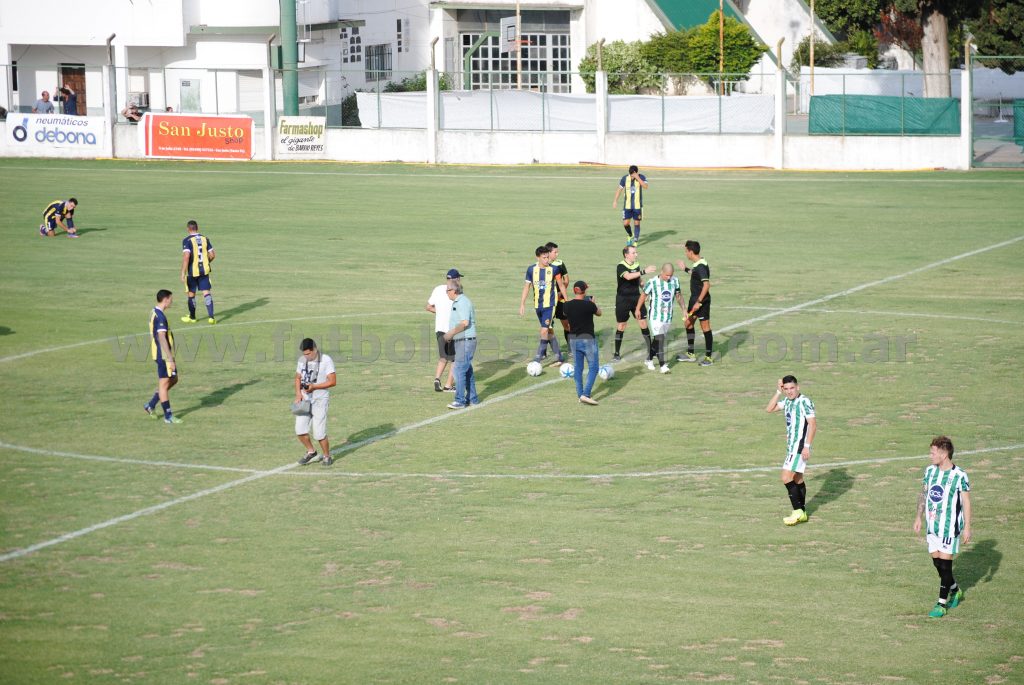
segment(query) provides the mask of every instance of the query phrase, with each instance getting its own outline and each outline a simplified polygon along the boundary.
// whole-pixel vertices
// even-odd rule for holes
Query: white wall
[[[795,48],[811,31],[811,19],[809,7],[800,0],[746,0],[740,4],[741,10],[745,6],[744,14],[747,20],[761,38],[767,44],[770,51],[774,54],[776,44],[779,38],[785,38],[782,48],[783,67],[790,63]],[[819,29],[816,33],[816,40],[831,43],[831,38]]]
[[[578,66],[579,60],[584,57],[587,46],[604,38],[608,42],[620,40],[627,42],[647,39],[655,33],[662,32],[667,29],[645,0],[584,0],[585,32],[583,46],[572,45],[574,68]]]
[[[31,45],[104,45],[110,33],[116,33],[118,42],[129,45],[182,45],[184,38],[183,0],[136,1],[128,0],[95,0],[81,1],[40,0],[33,2],[9,2],[5,0],[0,16],[0,43]],[[226,0],[204,0],[204,4],[217,4]]]

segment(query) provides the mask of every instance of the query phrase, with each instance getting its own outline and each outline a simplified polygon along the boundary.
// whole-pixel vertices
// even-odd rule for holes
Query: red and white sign
[[[247,160],[253,158],[253,121],[251,117],[194,114],[158,113],[146,113],[139,127],[144,138],[143,147],[145,156],[149,157]]]

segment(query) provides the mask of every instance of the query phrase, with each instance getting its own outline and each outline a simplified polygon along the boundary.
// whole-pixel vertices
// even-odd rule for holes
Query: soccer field
[[[748,683],[1024,683],[1024,506],[1024,372],[1024,174],[998,172],[874,174],[645,171],[650,181],[639,254],[642,265],[681,260],[686,239],[699,239],[711,267],[716,364],[673,364],[669,376],[645,370],[637,324],[630,323],[615,378],[596,384],[597,408],[578,404],[572,384],[549,367],[538,379],[524,373],[538,331],[534,316],[517,316],[523,276],[538,243],[557,241],[571,280],[586,279],[605,315],[598,320],[602,361],[610,360],[615,277],[625,233],[611,203],[622,168],[496,168],[382,165],[142,163],[0,159],[0,233],[7,255],[0,290],[0,677],[4,683]],[[953,564],[966,600],[942,619],[928,619],[939,578],[911,526],[931,438],[950,434],[973,487],[974,538]],[[452,395],[433,391],[433,316],[423,309],[431,290],[454,265],[477,309],[481,344],[475,365],[482,405],[464,412],[447,411]],[[290,405],[299,340],[314,336],[338,364],[329,425],[336,464],[299,467]],[[819,426],[808,481],[809,523],[786,528],[790,506],[778,474],[785,450],[784,420],[763,412],[779,378],[791,372],[815,403]],[[156,386],[146,327],[157,289],[170,288],[181,381],[170,395],[180,426],[149,420],[140,409]],[[186,220],[195,218],[216,247],[213,281],[218,325],[188,325],[179,268]],[[46,203],[75,195],[81,239],[39,238],[36,229]],[[676,321],[671,356],[686,342]]]

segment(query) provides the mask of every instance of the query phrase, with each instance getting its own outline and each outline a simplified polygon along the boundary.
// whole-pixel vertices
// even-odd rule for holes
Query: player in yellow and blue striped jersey
[[[195,297],[198,290],[203,293],[209,324],[215,324],[214,306],[211,290],[210,276],[212,269],[211,265],[216,256],[211,241],[205,236],[199,233],[199,228],[196,220],[189,220],[187,224],[188,235],[182,241],[183,255],[181,269],[181,281],[186,284],[188,295],[188,308],[189,314],[181,319],[184,323],[196,323],[196,306]]]

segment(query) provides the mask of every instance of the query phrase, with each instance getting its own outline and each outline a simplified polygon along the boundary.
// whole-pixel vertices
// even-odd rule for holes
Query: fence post
[[[784,154],[785,150],[785,139],[787,122],[786,107],[787,86],[786,77],[786,72],[781,59],[777,59],[775,89],[776,93],[775,106],[775,125],[774,136],[775,168],[780,170],[785,168]],[[777,49],[780,54],[782,41],[780,39]]]
[[[965,45],[965,62],[961,77],[961,131],[960,135],[961,153],[960,170],[970,170],[973,165],[973,67],[971,61],[970,40]]]
[[[663,80],[661,91],[661,133],[664,134],[665,132],[665,99],[666,95],[665,91],[666,87],[666,80],[663,75],[662,82]]]
[[[546,122],[545,118],[546,110],[546,89],[542,87],[540,88],[541,108],[541,131],[544,132],[546,131]]]
[[[905,101],[906,97],[905,80],[905,74],[901,74],[901,86],[900,109],[901,136],[905,135]]]
[[[437,164],[437,158],[438,102],[439,98],[438,77],[436,70],[432,66],[426,72],[426,80],[427,96],[426,101],[427,111],[426,115],[427,125],[426,135],[427,139],[427,164]]]
[[[607,163],[606,154],[606,140],[608,129],[608,89],[607,72],[598,70],[595,74],[595,104],[596,142],[598,159],[599,163]]]
[[[842,74],[842,97],[841,120],[841,132],[844,137],[846,134],[845,126],[846,122],[845,120],[846,110],[846,74]],[[812,96],[813,98],[813,91]]]
[[[274,152],[276,100],[275,75],[268,62],[262,69],[263,74],[264,98],[263,126],[264,130],[264,151],[265,159],[269,161],[274,159]]]

